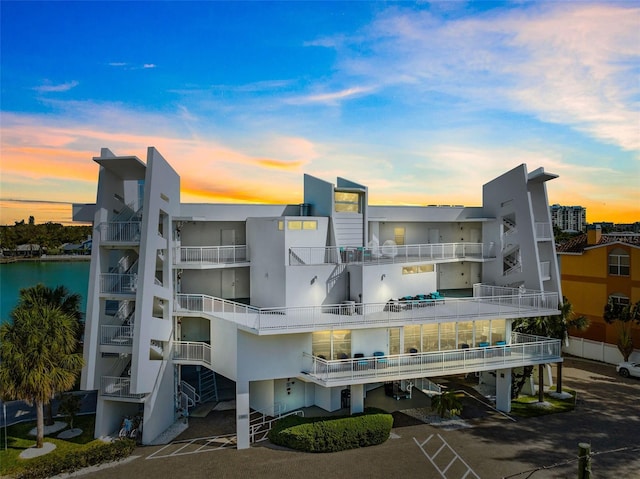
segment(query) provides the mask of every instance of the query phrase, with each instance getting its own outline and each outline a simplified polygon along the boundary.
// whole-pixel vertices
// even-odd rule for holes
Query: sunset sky
[[[98,166],[92,160],[104,146],[119,155],[136,155],[145,161],[147,146],[155,146],[182,177],[182,202],[302,202],[303,172],[334,182],[338,175],[369,186],[370,204],[481,204],[482,185],[507,170],[526,162],[530,171],[541,166],[561,177],[548,183],[549,202],[587,207],[587,221],[640,222],[640,3],[636,2],[322,2],[1,2],[1,76],[0,225],[35,216],[36,222],[71,223],[71,203],[94,203]]]

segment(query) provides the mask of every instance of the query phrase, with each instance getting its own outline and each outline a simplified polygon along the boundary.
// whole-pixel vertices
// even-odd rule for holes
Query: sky
[[[334,183],[340,176],[369,187],[369,204],[447,204],[482,205],[482,184],[524,162],[530,171],[540,167],[560,177],[547,183],[550,204],[586,206],[588,222],[610,221],[625,223],[640,221],[640,2],[634,1],[465,2],[461,1],[419,2],[212,2],[20,2],[0,1],[0,225],[34,217],[37,224],[49,221],[71,224],[71,203],[95,203],[98,166],[92,159],[106,146],[117,155],[135,155],[145,161],[147,146],[155,146],[181,176],[181,202],[301,203],[304,172]]]

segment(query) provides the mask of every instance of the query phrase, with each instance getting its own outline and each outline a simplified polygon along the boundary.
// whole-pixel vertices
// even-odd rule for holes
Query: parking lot
[[[448,430],[425,424],[410,425],[394,428],[390,439],[379,446],[326,454],[309,454],[276,448],[266,442],[246,450],[223,448],[209,448],[206,452],[145,459],[159,451],[162,446],[138,448],[134,453],[138,457],[124,464],[91,472],[91,478],[161,477],[166,478],[237,477],[284,478],[371,477],[392,478],[435,477],[458,478],[467,473],[466,477],[495,478],[577,478],[577,463],[578,443],[591,443],[593,477],[622,479],[637,477],[640,470],[640,451],[637,439],[640,428],[640,379],[619,377],[615,372],[615,367],[583,360],[567,358],[563,370],[563,385],[578,392],[576,411],[514,421],[493,414],[473,422],[472,427]],[[452,464],[443,477],[439,471]],[[431,460],[438,448],[442,448],[441,453]]]

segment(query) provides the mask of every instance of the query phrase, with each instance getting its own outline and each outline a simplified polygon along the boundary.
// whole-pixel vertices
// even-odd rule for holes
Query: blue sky
[[[156,146],[182,177],[183,202],[301,202],[303,172],[332,181],[339,175],[369,186],[372,204],[481,204],[481,184],[522,162],[561,175],[549,184],[549,203],[586,206],[588,221],[640,221],[640,5],[636,2],[23,2],[1,2],[1,138],[0,224],[10,224],[33,213],[37,221],[70,221],[70,202],[94,202],[98,167],[91,160],[104,146],[121,155],[135,154],[144,160],[147,146]]]

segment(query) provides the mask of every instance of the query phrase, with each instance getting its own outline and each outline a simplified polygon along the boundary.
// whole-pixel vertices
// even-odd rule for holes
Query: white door
[[[236,295],[235,293],[236,273],[234,269],[222,269],[221,282],[221,297],[224,299],[235,299]]]
[[[221,230],[221,240],[220,244],[222,247],[220,250],[220,262],[225,263],[230,263],[235,262],[235,252],[232,246],[236,244],[236,230]]]
[[[435,244],[440,243],[440,240],[439,229],[429,229],[429,243],[431,244]]]

